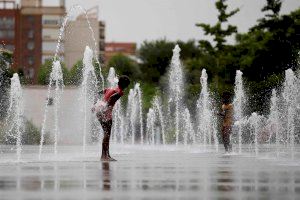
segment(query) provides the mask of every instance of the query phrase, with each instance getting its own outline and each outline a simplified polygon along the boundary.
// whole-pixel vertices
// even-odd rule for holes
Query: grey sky
[[[68,10],[74,3],[82,6],[87,9],[99,4],[100,14],[99,18],[106,22],[106,41],[136,42],[140,44],[142,41],[156,39],[165,37],[170,40],[178,40],[199,39],[204,37],[202,30],[194,25],[198,22],[213,23],[217,22],[217,12],[214,6],[215,0],[66,0]],[[257,19],[264,15],[260,11],[266,1],[264,0],[228,0],[230,9],[238,7],[242,10],[234,16],[229,22],[238,26],[238,32],[244,32],[250,27],[255,24]],[[300,0],[284,0],[281,13],[287,13],[300,7]],[[51,5],[58,3],[58,0],[44,0],[44,4]]]

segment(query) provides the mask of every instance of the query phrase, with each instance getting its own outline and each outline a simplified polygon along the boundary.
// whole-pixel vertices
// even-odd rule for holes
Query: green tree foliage
[[[142,44],[139,50],[139,57],[142,61],[141,68],[143,72],[146,76],[144,78],[148,81],[158,83],[160,76],[164,75],[166,71],[168,66],[169,66],[172,55],[172,50],[174,47],[174,43],[170,42],[169,42],[164,39],[165,40],[159,40],[150,42],[146,41]]]
[[[127,56],[122,54],[116,54],[118,55],[113,56],[108,63],[107,69],[111,68],[109,67],[114,67],[118,75],[125,75],[129,76],[132,80],[137,80],[141,78],[141,71],[138,64]]]
[[[219,51],[224,50],[225,45],[226,41],[226,37],[231,36],[232,34],[237,32],[237,27],[232,25],[227,25],[227,27],[223,29],[224,25],[224,23],[228,22],[228,18],[229,18],[236,14],[239,10],[240,9],[236,9],[232,11],[228,12],[227,13],[227,9],[228,5],[226,5],[226,0],[218,0],[215,4],[216,7],[219,13],[218,16],[218,21],[215,25],[211,26],[210,24],[200,23],[199,23],[195,25],[201,27],[204,31],[205,35],[209,35],[213,37],[213,39],[216,44],[215,46],[208,41],[206,40],[200,40],[199,43],[202,50],[212,54],[216,54],[218,50]]]
[[[82,80],[83,64],[82,60],[78,60],[70,70],[69,73],[69,79],[67,84],[73,85],[77,85],[77,86],[81,84]],[[94,68],[97,79],[97,80],[101,80],[100,73],[100,66],[94,59],[93,64]],[[99,83],[100,85],[100,82]]]
[[[74,66],[70,69],[69,74],[69,83],[72,85],[80,85],[82,78],[82,74],[83,64],[82,60],[80,60],[76,62]]]
[[[208,74],[212,83],[212,90],[220,92],[228,88],[230,84],[234,81],[234,74],[237,67],[236,59],[235,54],[235,46],[226,44],[226,38],[236,33],[237,33],[237,27],[233,25],[228,24],[228,19],[237,13],[240,9],[235,9],[231,11],[227,11],[228,6],[226,3],[227,0],[218,0],[215,4],[216,8],[218,11],[218,19],[217,24],[213,25],[202,23],[195,24],[196,26],[201,27],[206,35],[211,36],[214,42],[213,43],[207,40],[200,40],[199,43],[201,54],[197,59],[193,61],[187,63],[193,65],[197,62],[200,66],[200,68],[206,68]]]
[[[53,60],[49,59],[45,61],[45,62],[40,68],[38,72],[38,83],[44,85],[50,84],[49,83],[50,74],[52,69]],[[68,69],[66,68],[64,63],[61,64],[63,75],[63,77],[64,83],[68,83]]]
[[[200,55],[200,51],[195,44],[195,40],[190,40],[186,42],[181,41],[173,42],[168,41],[164,39],[162,40],[158,40],[149,42],[145,41],[141,46],[139,50],[139,57],[142,61],[141,68],[143,75],[143,80],[150,82],[152,82],[157,85],[159,82],[161,76],[165,75],[166,72],[170,64],[171,58],[173,53],[172,51],[176,44],[180,45],[181,51],[181,59],[185,60],[191,58],[195,58]]]

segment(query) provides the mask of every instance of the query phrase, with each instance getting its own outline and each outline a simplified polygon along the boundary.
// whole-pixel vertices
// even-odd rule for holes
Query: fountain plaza
[[[14,73],[11,82],[9,105],[5,122],[5,137],[14,141],[16,145],[0,144],[0,199],[126,199],[300,199],[300,117],[300,80],[299,73],[289,69],[285,71],[285,78],[281,88],[273,88],[271,98],[265,102],[270,106],[267,113],[247,112],[247,96],[241,70],[236,72],[233,103],[234,107],[234,121],[232,137],[233,152],[224,154],[224,148],[220,138],[220,130],[218,112],[219,105],[208,86],[208,76],[204,68],[199,76],[201,85],[200,95],[192,110],[186,104],[184,97],[184,75],[180,55],[180,47],[175,45],[169,71],[168,89],[163,96],[155,95],[150,109],[144,114],[142,98],[143,93],[139,83],[135,83],[134,87],[130,89],[126,104],[119,101],[115,106],[113,116],[114,122],[111,137],[111,154],[119,161],[115,162],[100,162],[102,129],[91,109],[94,101],[95,93],[105,87],[115,87],[118,81],[118,77],[114,69],[110,69],[108,77],[104,78],[101,73],[98,81],[93,64],[93,59],[97,59],[95,50],[86,47],[83,60],[82,82],[80,86],[72,89],[72,101],[69,97],[70,90],[65,90],[60,62],[55,54],[48,89],[43,98],[42,114],[39,118],[41,123],[41,135],[39,145],[22,145],[22,135],[24,131],[24,116],[35,111],[29,110],[28,105],[39,105],[34,103],[35,99],[21,86],[18,75]],[[58,51],[64,30],[68,20],[67,14],[62,26],[57,47]],[[51,138],[51,144],[44,144],[46,136]],[[49,105],[49,99],[53,99],[53,105]]]

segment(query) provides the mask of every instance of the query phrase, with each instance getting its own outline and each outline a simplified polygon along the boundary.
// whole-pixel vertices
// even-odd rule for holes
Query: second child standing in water
[[[119,77],[118,86],[114,88],[109,88],[105,89],[99,93],[103,93],[103,98],[96,103],[92,109],[93,112],[96,112],[96,115],[103,129],[104,133],[104,135],[102,143],[102,152],[101,161],[117,161],[111,157],[109,153],[109,143],[112,125],[113,121],[112,120],[112,116],[113,108],[118,99],[122,96],[123,96],[123,90],[127,88],[130,83],[130,79],[126,76],[124,75]]]
[[[232,132],[233,114],[233,106],[230,102],[230,96],[231,96],[229,92],[224,92],[222,96],[222,112],[219,114],[223,117],[222,130],[222,138],[225,149],[226,152],[230,152],[232,149],[231,141],[230,140],[230,136]]]

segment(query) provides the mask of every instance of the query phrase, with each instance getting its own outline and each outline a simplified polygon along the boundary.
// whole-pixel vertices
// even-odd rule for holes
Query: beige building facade
[[[99,61],[101,61],[101,55],[104,55],[105,33],[105,23],[98,20],[98,7],[95,7],[87,11],[87,15],[89,20],[89,24],[86,18],[86,15],[82,15],[78,16],[75,20],[70,21],[66,28],[65,41],[65,47],[64,45],[65,53],[65,61],[67,68],[71,68],[79,61],[83,58],[84,51],[86,46],[89,46],[95,53],[98,57]]]

